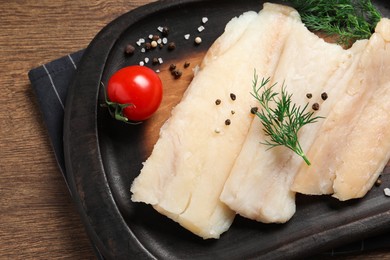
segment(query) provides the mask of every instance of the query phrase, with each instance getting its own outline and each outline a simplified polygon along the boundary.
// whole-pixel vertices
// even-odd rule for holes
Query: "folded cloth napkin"
[[[81,50],[77,52],[58,59],[38,67],[29,71],[28,75],[42,114],[44,122],[48,130],[49,136],[56,160],[66,184],[68,185],[65,167],[65,163],[63,147],[63,121],[65,109],[65,104],[68,88],[75,73],[78,65],[85,50]],[[98,259],[104,259],[97,248],[92,243],[92,247]]]
[[[78,65],[85,50],[81,50],[77,52],[58,59],[31,70],[28,75],[42,113],[44,121],[46,125],[57,162],[61,172],[67,184],[67,177],[65,169],[65,164],[63,146],[63,121],[65,109],[65,104],[68,88],[75,73]]]
[[[73,53],[33,69],[28,73],[31,85],[35,93],[46,125],[57,162],[65,180],[67,183],[67,177],[65,168],[63,146],[63,127],[64,107],[68,88],[83,54],[84,50]],[[390,234],[384,234],[379,236],[373,237],[343,246],[323,253],[327,255],[341,255],[354,254],[365,251],[390,247]],[[98,251],[96,251],[98,257],[102,258]]]

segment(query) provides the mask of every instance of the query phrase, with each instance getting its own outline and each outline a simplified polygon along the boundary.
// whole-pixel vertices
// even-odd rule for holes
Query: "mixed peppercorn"
[[[230,126],[232,123],[232,122],[231,118],[226,118],[224,122],[225,127],[226,126]],[[232,101],[234,102],[237,98],[237,97],[234,93],[230,93],[229,96],[231,100]],[[215,100],[215,105],[218,106],[222,104],[222,100],[218,98],[218,99]],[[215,128],[214,132],[219,134],[220,132],[221,134],[221,129],[217,127],[218,128]],[[234,110],[230,110],[230,114],[233,115],[235,114],[235,112]]]
[[[161,49],[166,48],[170,52],[174,51],[177,47],[175,42],[168,39],[170,33],[170,29],[166,26],[158,26],[157,29],[158,34],[149,34],[148,37],[139,38],[134,45],[130,43],[124,47],[124,51],[125,55],[129,56],[133,56],[139,46],[141,53],[151,53],[156,49]],[[161,65],[165,61],[163,61],[162,57],[146,57],[139,61],[139,65],[143,66],[147,65],[150,61],[153,66]],[[178,79],[182,76],[183,72],[176,68],[172,69],[170,68],[170,72],[174,79]],[[208,18],[204,16],[201,20],[201,25],[197,27],[198,34],[206,29],[204,25],[208,22]],[[202,38],[199,36],[193,37],[194,45],[198,45],[202,43]],[[191,37],[191,34],[188,33],[184,35],[184,39],[188,41]],[[184,68],[188,68],[190,65],[189,61],[184,63]],[[160,70],[156,68],[156,72],[160,72]]]
[[[316,102],[312,104],[312,108],[314,111],[318,111],[320,108],[320,104],[317,102]],[[328,98],[328,94],[325,92],[324,91],[321,95],[321,99],[324,101]],[[312,93],[307,93],[306,96],[309,100],[310,99],[313,97]]]
[[[314,111],[318,111],[320,108],[320,104],[317,102],[316,102],[311,105],[313,106],[311,106]],[[252,114],[256,114],[258,111],[258,107],[253,107],[250,109],[250,113]],[[324,101],[328,98],[328,94],[325,92],[324,91],[321,95],[321,99]],[[309,100],[310,99],[313,97],[312,93],[307,93],[306,96]]]

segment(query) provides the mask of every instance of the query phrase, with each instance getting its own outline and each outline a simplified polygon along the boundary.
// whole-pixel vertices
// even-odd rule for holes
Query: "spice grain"
[[[312,106],[312,109],[316,111],[319,110],[320,106],[318,103],[314,103]]]

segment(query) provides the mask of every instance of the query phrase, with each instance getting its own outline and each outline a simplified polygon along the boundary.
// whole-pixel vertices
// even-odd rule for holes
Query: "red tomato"
[[[107,93],[109,101],[120,104],[130,104],[123,109],[123,114],[129,121],[142,121],[147,119],[153,115],[160,105],[163,93],[162,83],[158,75],[150,68],[143,66],[129,66],[121,69],[114,73],[109,80],[107,88]]]

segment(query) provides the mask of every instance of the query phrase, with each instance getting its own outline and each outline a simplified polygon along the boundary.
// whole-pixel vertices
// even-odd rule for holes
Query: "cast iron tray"
[[[317,197],[297,196],[297,213],[286,225],[264,224],[237,217],[232,226],[219,240],[202,240],[169,219],[159,214],[148,205],[131,203],[129,189],[133,179],[138,175],[144,161],[149,155],[158,137],[159,128],[168,117],[173,106],[178,103],[192,76],[192,70],[201,60],[207,49],[223,31],[225,25],[231,18],[249,10],[260,10],[264,1],[256,0],[235,1],[182,0],[156,2],[126,13],[109,24],[100,32],[87,48],[68,96],[66,106],[64,137],[66,168],[73,197],[89,235],[101,254],[107,259],[248,259],[256,258],[277,259],[304,257],[356,240],[390,230],[390,200],[383,195],[383,187],[374,187],[365,198],[342,203],[326,196]],[[105,101],[101,85],[119,68],[144,61],[145,57],[163,59],[163,64],[151,66],[151,60],[147,65],[161,71],[160,75],[164,83],[164,101],[158,113],[141,125],[127,125],[114,121],[100,105]],[[167,26],[170,30],[168,40],[176,42],[176,50],[170,51],[165,47],[142,53],[135,42],[152,34],[159,34],[158,26]],[[183,70],[183,77],[175,81],[167,69],[172,62]],[[390,15],[390,4],[384,0],[374,1],[385,17]],[[132,56],[125,56],[123,49],[129,42],[138,47]],[[383,186],[390,185],[390,167],[387,166],[382,176]],[[202,17],[208,18],[204,31],[200,32],[196,29],[202,24]],[[199,35],[203,41],[199,46],[194,45],[193,38]],[[182,67],[185,61],[191,64],[186,70]],[[189,41],[184,38],[185,34],[191,34]]]

